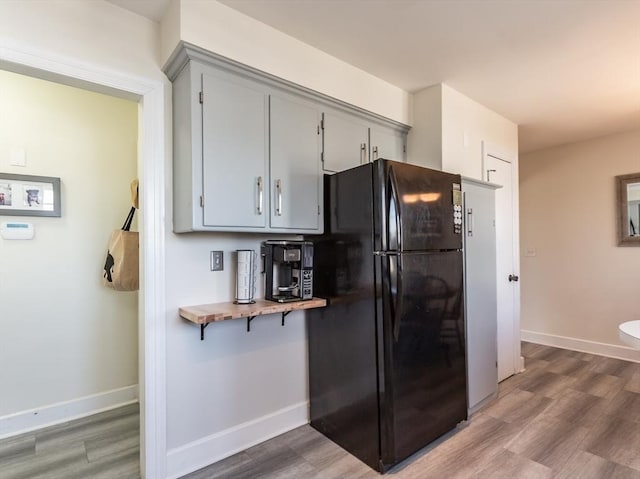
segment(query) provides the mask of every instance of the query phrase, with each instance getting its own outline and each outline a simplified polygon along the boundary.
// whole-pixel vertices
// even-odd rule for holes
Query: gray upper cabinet
[[[265,207],[265,183],[268,177],[268,96],[256,85],[240,79],[202,73],[202,137],[203,159],[202,163],[203,179],[203,227],[265,228],[267,215]]]
[[[273,229],[317,230],[321,227],[320,206],[321,191],[320,150],[320,111],[311,104],[288,95],[272,94],[270,100],[271,148],[270,152],[271,164],[271,209],[270,224]]]
[[[406,142],[407,136],[406,130],[386,126],[365,118],[357,113],[344,112],[325,109],[323,116],[324,147],[323,154],[323,170],[328,173],[342,171],[381,158],[392,159],[398,161],[405,161]]]
[[[371,160],[373,161],[378,158],[382,158],[399,161],[405,161],[406,155],[406,135],[390,129],[376,126],[370,129]]]
[[[237,74],[191,61],[174,80],[174,232],[209,231],[322,233],[322,210],[320,146],[320,110],[309,102],[268,87],[261,83]]]
[[[368,143],[369,129],[367,123],[355,116],[326,110],[323,115],[323,134],[324,138],[323,161],[323,169],[327,172],[339,172],[368,162]]]
[[[408,127],[204,50],[188,43],[181,43],[165,66],[165,72],[173,84],[173,228],[175,232],[211,231],[310,234],[323,233],[323,172],[340,171],[372,160],[372,141],[385,153],[405,144]],[[400,160],[395,153],[381,156]]]

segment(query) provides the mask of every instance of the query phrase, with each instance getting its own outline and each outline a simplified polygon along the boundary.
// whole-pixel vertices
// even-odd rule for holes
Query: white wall
[[[485,181],[482,170],[482,160],[487,144],[497,151],[504,152],[517,166],[518,138],[517,125],[504,117],[444,84],[438,84],[414,93],[413,116],[413,129],[409,132],[408,145],[408,162],[442,170]]]
[[[405,124],[411,124],[411,94],[355,67],[215,1],[209,0],[173,0],[173,4],[163,20],[163,43],[162,62],[166,60],[175,48],[178,38],[250,66]],[[179,23],[179,36],[175,33]]]
[[[2,416],[16,415],[37,408],[43,421],[69,419],[41,412],[56,403],[75,401],[85,396],[107,394],[111,391],[131,386],[137,386],[137,293],[118,293],[103,287],[101,281],[107,242],[112,229],[120,227],[130,205],[129,182],[137,175],[137,103],[119,99],[0,70],[0,171],[15,174],[61,177],[62,217],[56,218],[0,216],[1,221],[28,221],[35,226],[35,239],[13,241],[0,239],[0,365],[0,385],[0,426],[2,434],[33,424],[16,421],[7,426]],[[26,153],[27,167],[9,165],[11,148],[22,148]]]
[[[637,288],[640,283],[640,247],[617,247],[617,230],[615,176],[640,171],[640,130],[636,130],[522,155],[520,164],[521,248],[522,328],[528,336],[535,335],[542,341],[558,341],[568,338],[576,348],[602,352],[603,344],[612,355],[620,344],[617,327],[620,322],[640,319],[640,295]],[[535,249],[535,256],[526,256],[529,249]]]
[[[483,142],[507,153],[517,166],[518,138],[517,125],[493,111],[444,84],[442,90],[443,100],[442,128],[443,142],[443,170],[461,174],[468,177],[481,180],[486,180],[482,173],[481,159],[483,154]],[[514,193],[517,198],[517,186]]]
[[[442,154],[443,150],[442,140],[443,126],[443,107],[442,84],[436,84],[413,94],[413,126],[408,135],[408,145],[407,162],[417,165],[442,170],[443,160]]]
[[[30,1],[14,0],[1,0],[0,5],[0,47],[24,52],[62,62],[78,62],[95,67],[108,73],[126,72],[132,76],[139,76],[141,80],[160,80],[164,77],[159,67],[160,59],[159,29],[157,24],[102,0],[87,1],[65,0]]]

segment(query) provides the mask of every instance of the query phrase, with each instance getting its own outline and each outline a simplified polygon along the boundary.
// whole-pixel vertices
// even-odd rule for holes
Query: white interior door
[[[498,380],[501,381],[514,374],[518,371],[520,346],[519,346],[520,336],[517,313],[518,274],[515,270],[514,215],[513,178],[513,167],[511,163],[488,154],[485,156],[484,167],[485,180],[503,186],[496,190],[496,242],[497,262],[496,266],[497,274],[497,309],[498,369]]]

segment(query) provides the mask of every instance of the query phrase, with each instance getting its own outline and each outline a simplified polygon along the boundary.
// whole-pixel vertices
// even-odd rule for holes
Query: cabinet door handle
[[[473,212],[472,208],[468,208],[467,211],[467,235],[470,237],[474,236],[473,235],[473,228],[474,230],[473,223]]]
[[[277,194],[276,203],[276,215],[278,216],[282,216],[282,183],[280,179],[276,180],[276,196]]]
[[[263,181],[261,176],[260,175],[257,179],[257,213],[258,215],[262,215],[263,211]]]
[[[379,159],[378,158],[378,148],[377,146],[373,146],[372,150],[373,156],[373,160]]]
[[[361,143],[360,148],[361,156],[360,160],[360,164],[365,164],[368,162],[366,156],[366,143]]]

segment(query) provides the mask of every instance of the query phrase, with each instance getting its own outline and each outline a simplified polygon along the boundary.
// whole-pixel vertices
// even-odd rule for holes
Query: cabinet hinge
[[[321,162],[324,163],[324,152],[321,152],[320,155]]]
[[[320,123],[320,127],[323,131],[324,129],[324,119],[322,119]]]
[[[202,194],[200,197],[200,206],[203,207],[204,205],[204,199]]]
[[[199,103],[202,104],[203,104],[203,92],[201,92],[203,91],[199,92]]]

